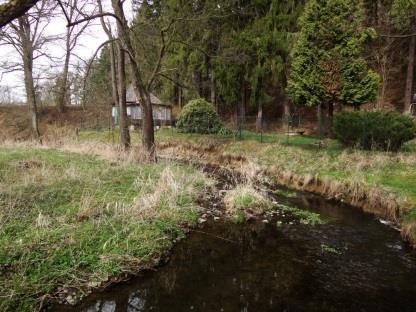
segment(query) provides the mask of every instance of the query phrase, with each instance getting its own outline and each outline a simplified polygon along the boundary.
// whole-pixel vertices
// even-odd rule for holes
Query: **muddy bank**
[[[373,214],[388,221],[390,225],[400,230],[403,239],[414,247],[416,247],[416,223],[410,223],[403,226],[403,220],[405,215],[409,208],[407,207],[391,194],[389,194],[380,188],[369,187],[359,182],[351,183],[340,181],[325,177],[314,176],[309,174],[305,175],[301,175],[287,171],[282,171],[272,167],[264,167],[257,165],[244,156],[238,156],[222,152],[221,144],[209,144],[204,147],[190,143],[169,142],[169,143],[160,144],[159,148],[164,158],[183,161],[193,164],[199,167],[207,166],[212,168],[215,167],[220,171],[229,171],[227,176],[237,177],[239,180],[244,179],[255,179],[258,183],[267,185],[270,188],[281,186],[287,187],[299,191],[310,192],[324,197],[328,199],[339,201],[360,209],[365,212]]]

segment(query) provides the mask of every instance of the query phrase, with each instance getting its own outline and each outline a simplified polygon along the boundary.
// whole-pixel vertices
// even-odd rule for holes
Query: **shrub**
[[[197,99],[189,102],[182,110],[178,118],[176,126],[181,131],[188,133],[194,133],[207,134],[216,133],[222,128],[221,123],[217,113],[212,105],[208,102],[203,99]]]
[[[344,145],[357,147],[365,149],[376,149],[388,151],[395,151],[399,150],[403,143],[413,139],[415,137],[416,125],[412,118],[408,116],[402,115],[397,112],[372,112],[358,111],[356,112],[346,112],[336,115],[334,119],[334,134],[337,139],[341,141]]]

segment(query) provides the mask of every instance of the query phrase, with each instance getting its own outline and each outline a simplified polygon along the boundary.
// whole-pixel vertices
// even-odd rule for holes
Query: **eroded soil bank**
[[[346,205],[332,202],[311,194],[280,192],[286,196],[275,195],[274,200],[282,205],[293,206],[320,214],[327,224],[313,226],[304,224],[289,214],[278,210],[270,213],[264,218],[243,224],[234,224],[209,217],[207,223],[192,231],[187,239],[177,244],[168,264],[153,272],[147,272],[125,284],[111,288],[102,293],[93,294],[77,307],[53,307],[51,311],[67,312],[74,311],[224,311],[416,311],[416,305],[416,256],[413,250],[403,243],[398,232],[383,225],[370,214],[365,214]]]

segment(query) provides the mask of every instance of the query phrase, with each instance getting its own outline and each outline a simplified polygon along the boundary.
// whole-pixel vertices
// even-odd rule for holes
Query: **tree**
[[[65,49],[65,53],[63,69],[58,81],[59,89],[58,95],[56,100],[57,102],[56,104],[59,112],[63,112],[66,105],[67,105],[68,93],[70,87],[68,82],[69,68],[70,64],[70,60],[72,52],[77,45],[78,41],[80,37],[88,26],[90,21],[87,21],[80,26],[76,25],[71,27],[67,27],[64,39]],[[64,2],[59,2],[63,12],[69,24],[70,23],[81,18],[85,15],[86,8],[90,5],[90,1],[67,0]]]
[[[103,15],[100,19],[102,27],[106,34],[110,42],[109,46],[110,56],[110,66],[112,93],[113,102],[119,108],[120,124],[120,141],[122,148],[127,149],[131,146],[131,140],[128,126],[127,117],[126,92],[126,84],[125,53],[119,40],[116,44],[115,41],[115,37],[112,32],[111,24],[105,22]],[[103,10],[101,0],[98,0],[99,13],[104,14]],[[117,45],[117,52],[115,48]]]
[[[391,13],[395,27],[395,29],[403,32],[410,33],[402,36],[409,38],[408,59],[406,81],[405,93],[404,100],[404,113],[411,113],[411,105],[414,82],[415,53],[416,51],[416,1],[408,0],[394,0],[391,9]]]
[[[328,116],[328,131],[331,129],[334,106],[340,104],[353,106],[357,110],[361,104],[374,100],[376,97],[379,85],[379,76],[369,68],[364,57],[364,43],[375,36],[375,30],[363,26],[363,12],[359,0],[350,1],[344,0],[310,0],[300,20],[300,31],[292,52],[292,64],[291,75],[287,89],[288,95],[297,105],[318,106],[318,119],[322,121],[322,109],[326,107]],[[320,122],[320,130],[322,130],[322,122]]]
[[[38,114],[37,101],[34,76],[34,61],[40,57],[44,56],[42,49],[45,45],[55,38],[45,35],[45,29],[50,20],[54,6],[51,1],[45,0],[40,1],[29,11],[25,15],[18,17],[17,21],[12,22],[0,30],[0,36],[2,43],[13,47],[21,58],[21,64],[14,64],[19,68],[23,70],[27,102],[31,118],[31,125],[33,136],[40,141],[40,135],[38,121]]]

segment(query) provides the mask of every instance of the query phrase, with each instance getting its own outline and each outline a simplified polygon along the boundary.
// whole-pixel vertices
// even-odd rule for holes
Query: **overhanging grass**
[[[108,162],[94,157],[46,149],[14,148],[1,147],[0,153],[0,311],[28,311],[38,305],[43,295],[55,294],[59,286],[84,290],[90,281],[98,284],[122,273],[145,267],[169,248],[173,239],[184,236],[180,223],[194,224],[197,218],[196,195],[203,190],[207,182],[203,175],[186,166],[174,166],[163,163],[152,165],[133,165],[126,163]]]

